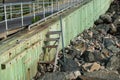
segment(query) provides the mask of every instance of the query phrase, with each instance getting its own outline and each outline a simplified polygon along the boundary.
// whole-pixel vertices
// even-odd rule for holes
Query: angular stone
[[[64,65],[61,66],[61,71],[75,71],[80,69],[76,61],[73,61],[75,60],[68,58],[70,59],[66,58],[65,57],[65,61]],[[63,59],[62,60],[63,62]]]
[[[103,38],[103,42],[106,48],[110,46],[115,44],[113,40],[109,38]]]
[[[94,24],[97,25],[104,23],[103,22],[103,20],[101,19],[97,19],[99,20],[96,20]]]
[[[116,70],[120,68],[120,54],[118,53],[117,55],[113,55],[109,60],[106,67],[109,69],[114,70]]]
[[[82,55],[82,54],[87,48],[87,47],[86,43],[85,43],[81,41],[81,42],[75,45],[75,49],[81,52],[80,54]]]
[[[97,51],[96,51],[92,54],[94,54],[95,60],[96,61],[100,61],[100,62],[105,58],[102,54],[101,52]]]
[[[91,52],[91,53],[95,51],[95,44],[91,42],[89,42],[90,44],[90,46],[88,46],[87,51]]]
[[[102,58],[105,58],[110,56],[109,51],[106,49],[104,49],[101,51],[103,55]]]
[[[89,72],[89,70],[93,63],[86,63],[83,65],[82,66],[84,70]]]
[[[87,32],[84,32],[83,34],[83,38],[86,39],[91,39],[91,38]]]
[[[120,66],[117,70],[120,75]]]
[[[91,62],[95,61],[95,58],[93,53],[89,51],[85,51],[81,57],[81,59],[82,57],[84,61],[87,62]]]
[[[91,31],[89,31],[88,34],[92,39],[93,36],[93,32]]]
[[[100,20],[101,18],[104,22],[105,23],[111,23],[112,21],[112,20],[111,16],[107,14],[104,14],[100,16]]]
[[[69,58],[73,59],[77,56],[81,55],[81,51],[78,50],[74,48],[73,48],[71,49],[67,52],[67,53],[66,57]]]
[[[103,33],[107,32],[106,33],[110,30],[110,26],[105,24],[99,24],[95,29],[100,31],[100,30],[105,32]]]
[[[55,72],[53,73],[47,73],[43,76],[42,76],[37,80],[66,80],[65,77],[65,73],[63,72]]]
[[[119,47],[118,49],[117,46],[112,45],[110,46],[109,46],[106,48],[110,50],[114,53],[116,53],[120,51]]]
[[[81,75],[83,76],[79,76],[76,80],[104,80],[106,79],[102,79],[90,77],[85,76]]]
[[[117,28],[113,23],[111,24],[110,25],[110,31],[108,31],[112,34],[113,34],[117,32]]]
[[[67,72],[60,72],[46,73],[46,74],[42,76],[38,79],[36,80],[71,80],[75,79],[79,76],[81,75],[80,71],[76,71],[70,72],[71,71]]]
[[[66,77],[65,75],[66,79],[67,80],[73,80],[74,78],[74,80],[79,76],[81,75],[80,71],[76,71],[72,72],[66,73]]]
[[[91,67],[89,71],[90,72],[97,71],[101,68],[100,64],[99,64],[95,62],[94,62]]]
[[[115,25],[119,25],[120,23],[120,16],[117,16],[114,22]]]
[[[110,71],[102,70],[98,70],[100,71],[88,72],[84,73],[84,76],[88,77],[97,78],[101,80],[101,79],[104,80],[120,80],[120,75],[114,71]]]
[[[100,68],[101,70],[106,68],[104,67],[106,66],[101,66]]]

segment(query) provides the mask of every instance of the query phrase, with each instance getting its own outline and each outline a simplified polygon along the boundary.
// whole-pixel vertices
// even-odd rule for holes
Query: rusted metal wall
[[[49,27],[42,30],[38,28],[36,28],[29,32],[26,32],[26,31],[22,33],[4,41],[0,42],[0,66],[1,64],[0,71],[0,80],[29,80],[35,75],[37,68],[37,63],[40,59],[44,58],[42,56],[43,51],[42,48],[44,45],[44,41],[46,37],[45,35],[49,30],[52,31],[60,30],[60,24],[59,17],[57,21],[50,25],[48,25]],[[90,0],[92,1],[80,7],[74,11],[62,18],[63,26],[63,30],[65,47],[66,46],[68,45],[70,40],[78,34],[82,32],[83,30],[93,26],[93,23],[99,16],[100,15],[106,12],[106,11],[109,7],[109,6],[112,1],[113,0]],[[50,54],[46,55],[46,58],[44,59],[49,60],[48,58],[50,55],[51,59],[54,57],[54,53],[49,53]],[[47,25],[46,23],[45,25]]]

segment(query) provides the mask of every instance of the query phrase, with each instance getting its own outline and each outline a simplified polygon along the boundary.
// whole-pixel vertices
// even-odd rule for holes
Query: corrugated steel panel
[[[40,31],[34,30],[33,32],[26,34],[22,34],[7,41],[2,45],[4,46],[0,46],[1,51],[0,52],[0,64],[4,64],[2,66],[2,68],[0,68],[0,80],[29,80],[35,75],[37,66],[37,62],[39,59],[41,53],[43,53],[42,48],[44,45],[44,41],[46,37],[45,36],[48,30],[56,30],[54,31],[60,30],[60,24],[59,20],[54,23],[54,24],[48,26],[50,27],[42,31]],[[66,16],[62,19],[63,23],[63,29],[65,45],[66,46],[68,45],[70,40],[78,34],[82,32],[83,30],[93,26],[93,23],[99,16],[100,15],[106,12],[106,11],[109,7],[109,6],[112,1],[113,0],[92,0],[92,1],[82,6],[78,9]],[[48,53],[46,56],[45,60],[53,59],[54,57],[54,52],[53,54]],[[17,40],[21,42],[20,43],[16,43]],[[50,55],[50,59],[49,57]]]

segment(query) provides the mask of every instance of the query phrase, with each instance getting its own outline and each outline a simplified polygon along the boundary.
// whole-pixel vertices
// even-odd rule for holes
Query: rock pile
[[[74,79],[79,80],[120,80],[120,14],[119,16],[120,12],[119,9],[115,9],[118,8],[118,7],[115,2],[110,6],[110,8],[106,14],[100,16],[100,17],[95,23],[94,27],[91,28],[87,30],[84,30],[84,32],[80,34],[72,40],[71,39],[70,44],[69,46],[65,48],[65,57],[64,59],[62,54],[60,57],[59,62],[58,64],[59,70],[60,71],[52,73],[48,73],[38,79],[39,80],[67,80],[65,79],[70,80]]]

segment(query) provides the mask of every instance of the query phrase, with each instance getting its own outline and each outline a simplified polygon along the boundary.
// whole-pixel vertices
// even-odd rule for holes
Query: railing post
[[[51,0],[51,12],[53,15],[53,0]]]
[[[56,4],[57,8],[56,10],[58,11],[58,0],[56,0]]]
[[[38,13],[40,12],[39,9],[39,1],[35,4],[37,4],[37,8],[36,9]]]
[[[67,0],[67,2],[68,6],[66,7],[69,7],[70,5],[69,4],[69,0]]]
[[[33,13],[34,19],[35,21],[35,15],[36,17],[35,12],[35,3],[33,3]]]
[[[12,21],[12,3],[10,3],[10,18]]]
[[[7,34],[8,34],[8,26],[7,17],[6,6],[5,4],[4,6],[4,10],[5,18],[5,22]]]
[[[70,4],[70,0],[68,0],[68,2],[69,8],[71,5]]]
[[[59,5],[59,0],[58,3],[58,12],[60,10]]]
[[[23,15],[23,4],[21,2],[21,16],[22,28],[24,26]]]
[[[62,4],[65,4],[65,0],[63,0]],[[63,10],[66,6],[67,5],[63,5]]]
[[[32,6],[31,1],[29,5],[29,9],[30,15],[32,13],[31,8],[31,4]]]
[[[72,1],[74,0],[70,0],[71,5],[70,3],[71,7],[72,5]]]
[[[43,1],[43,18],[45,18],[45,5],[44,0]]]

